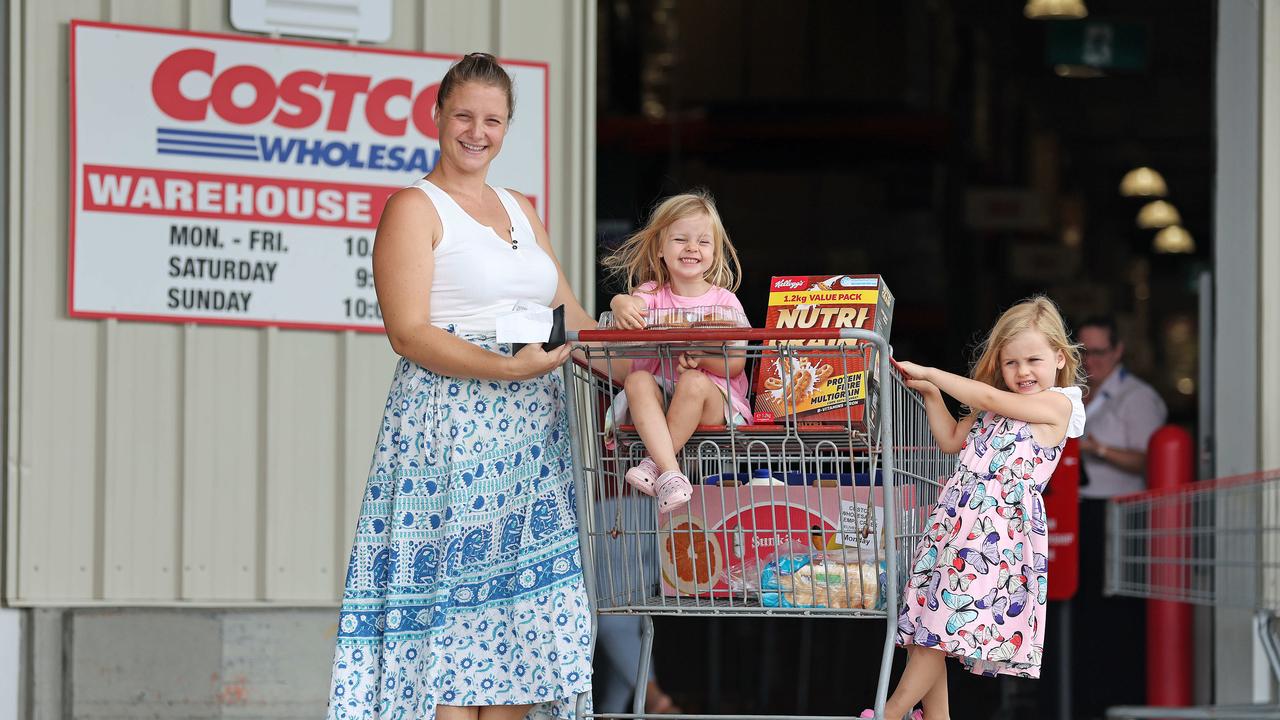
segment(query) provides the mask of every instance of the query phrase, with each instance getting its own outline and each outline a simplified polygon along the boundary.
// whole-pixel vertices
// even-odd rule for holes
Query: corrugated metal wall
[[[8,274],[7,515],[5,598],[19,605],[268,603],[297,605],[333,603],[338,595],[376,430],[393,366],[393,356],[383,336],[307,331],[242,329],[67,319],[69,21],[75,18],[216,32],[233,32],[223,0],[16,0],[10,4],[10,85]],[[396,0],[392,47],[438,52],[488,50],[502,56],[550,63],[551,232],[559,257],[581,298],[594,293],[594,3],[570,0]]]

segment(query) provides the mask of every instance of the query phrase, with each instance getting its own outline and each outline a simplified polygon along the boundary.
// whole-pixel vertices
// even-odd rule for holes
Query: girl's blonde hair
[[[971,378],[1003,390],[1010,390],[1005,386],[999,363],[1000,352],[1014,337],[1027,330],[1039,331],[1054,350],[1062,352],[1066,361],[1063,367],[1057,370],[1055,385],[1061,387],[1084,384],[1079,347],[1069,340],[1063,319],[1055,303],[1045,295],[1036,295],[1011,307],[1001,315],[978,350],[979,354],[971,369]]]
[[[659,288],[670,283],[670,276],[665,264],[659,256],[664,233],[674,222],[704,213],[711,220],[714,249],[711,269],[703,276],[707,281],[732,292],[738,289],[741,279],[741,266],[736,252],[723,225],[711,195],[702,189],[666,198],[654,208],[645,226],[631,236],[615,251],[603,259],[602,264],[613,274],[622,278],[629,293],[648,282],[655,282]]]

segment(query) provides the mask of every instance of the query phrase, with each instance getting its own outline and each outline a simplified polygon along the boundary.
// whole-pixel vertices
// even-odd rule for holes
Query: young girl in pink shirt
[[[647,224],[604,261],[604,265],[624,278],[630,294],[618,294],[610,301],[615,325],[622,329],[645,329],[650,310],[721,306],[742,314],[742,305],[733,293],[740,284],[741,266],[710,195],[696,191],[667,198],[655,208]],[[746,399],[748,387],[743,354],[680,352],[675,362],[662,362],[658,357],[633,360],[624,382],[632,420],[650,455],[625,473],[626,480],[643,493],[657,497],[663,513],[689,502],[693,487],[678,466],[677,454],[699,424],[745,423],[752,413]],[[663,393],[673,385],[671,399],[664,411]]]

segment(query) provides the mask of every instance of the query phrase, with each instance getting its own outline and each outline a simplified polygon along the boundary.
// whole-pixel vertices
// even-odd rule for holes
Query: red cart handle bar
[[[699,328],[695,329],[659,330],[586,330],[566,332],[566,339],[571,342],[669,342],[673,341],[690,342],[704,341],[711,342],[738,341],[799,340],[823,340],[852,339],[874,341],[880,337],[867,330],[825,328],[795,329],[735,328]]]

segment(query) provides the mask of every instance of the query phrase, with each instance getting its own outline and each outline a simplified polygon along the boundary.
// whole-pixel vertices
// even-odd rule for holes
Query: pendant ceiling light
[[[1162,176],[1156,171],[1148,167],[1140,167],[1128,172],[1123,178],[1120,185],[1120,193],[1127,197],[1163,197],[1167,195],[1167,186]]]
[[[1087,17],[1088,11],[1083,0],[1028,0],[1024,7],[1024,16],[1030,19],[1051,20],[1077,20]]]
[[[1178,225],[1171,225],[1156,233],[1153,243],[1153,249],[1158,253],[1191,253],[1195,251],[1195,246],[1193,238],[1185,229]]]
[[[1140,210],[1137,216],[1137,224],[1140,229],[1159,229],[1174,225],[1180,225],[1182,221],[1179,213],[1173,205],[1163,200],[1155,200],[1144,205]]]

